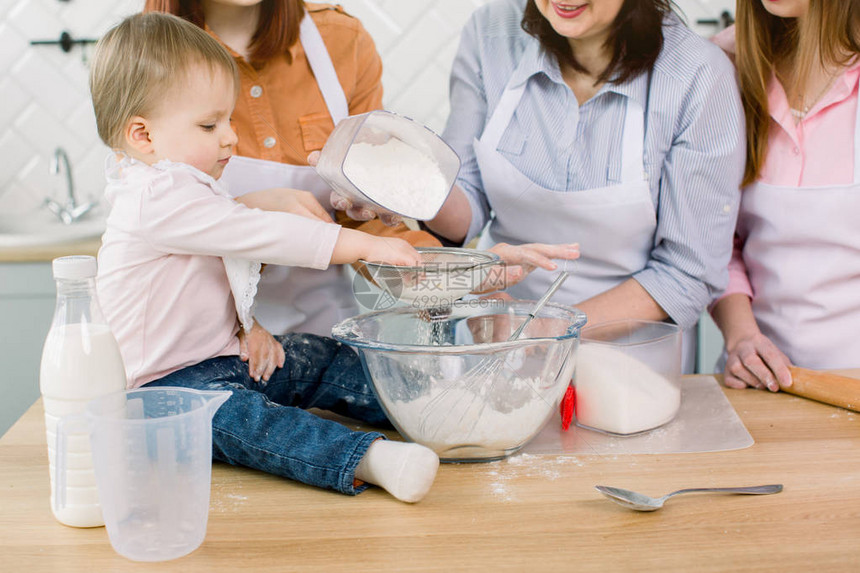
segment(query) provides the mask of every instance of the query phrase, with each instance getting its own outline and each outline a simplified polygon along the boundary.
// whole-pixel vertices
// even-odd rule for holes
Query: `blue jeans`
[[[354,486],[354,471],[372,442],[384,436],[376,432],[358,432],[305,411],[312,407],[327,410],[378,426],[391,426],[375,397],[356,352],[331,339],[310,334],[291,334],[276,337],[283,345],[286,355],[285,366],[275,371],[266,384],[259,383],[250,377],[248,364],[236,356],[217,357],[177,371],[144,386],[174,386],[204,390],[228,390],[233,394],[218,410],[213,420],[213,459],[236,465],[242,465],[312,485],[353,495],[365,489],[366,485]]]

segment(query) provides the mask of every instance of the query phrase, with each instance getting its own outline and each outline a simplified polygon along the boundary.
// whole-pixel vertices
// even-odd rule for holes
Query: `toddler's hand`
[[[367,250],[362,258],[368,261],[385,263],[400,266],[419,266],[424,263],[419,253],[407,242],[399,238],[385,237],[379,237],[367,235],[369,240]]]
[[[398,238],[377,236],[353,229],[341,228],[331,259],[331,264],[351,264],[361,260],[402,266],[406,265],[417,266],[422,264],[421,255],[407,242]]]
[[[268,381],[275,369],[283,366],[285,362],[285,355],[283,347],[272,335],[255,321],[250,332],[246,334],[244,329],[240,329],[239,335],[240,345],[240,360],[249,362],[249,374],[255,380],[264,384]]]

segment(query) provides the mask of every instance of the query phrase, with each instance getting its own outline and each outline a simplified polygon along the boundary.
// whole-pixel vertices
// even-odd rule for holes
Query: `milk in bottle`
[[[96,487],[88,434],[82,427],[70,432],[65,443],[66,463],[65,487],[60,500],[55,496],[57,443],[56,434],[58,420],[70,415],[83,413],[86,403],[94,398],[125,389],[126,383],[124,368],[117,343],[107,324],[97,301],[95,285],[97,266],[95,258],[88,256],[69,256],[53,260],[53,272],[57,287],[57,298],[53,322],[44,345],[41,363],[40,386],[45,412],[51,483],[51,506],[56,519],[67,526],[92,527],[104,525]]]

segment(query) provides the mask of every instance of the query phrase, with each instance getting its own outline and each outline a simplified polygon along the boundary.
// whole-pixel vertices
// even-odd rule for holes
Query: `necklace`
[[[791,108],[790,112],[796,121],[800,121],[807,115],[810,110],[829,90],[835,82],[838,76],[839,75],[833,75],[821,91],[812,100],[807,103],[804,97],[801,94],[800,101],[802,109]]]

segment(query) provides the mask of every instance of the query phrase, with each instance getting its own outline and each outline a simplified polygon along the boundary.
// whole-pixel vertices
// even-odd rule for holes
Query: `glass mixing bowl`
[[[518,340],[507,340],[533,309],[535,301],[506,301],[495,299],[478,299],[458,302],[442,312],[429,313],[425,310],[408,307],[400,307],[360,315],[337,324],[331,332],[334,338],[357,349],[376,395],[392,423],[405,439],[422,444],[434,450],[444,462],[495,461],[516,452],[541,430],[553,413],[570,382],[574,370],[580,330],[587,320],[585,314],[575,308],[549,303],[537,313]]]

